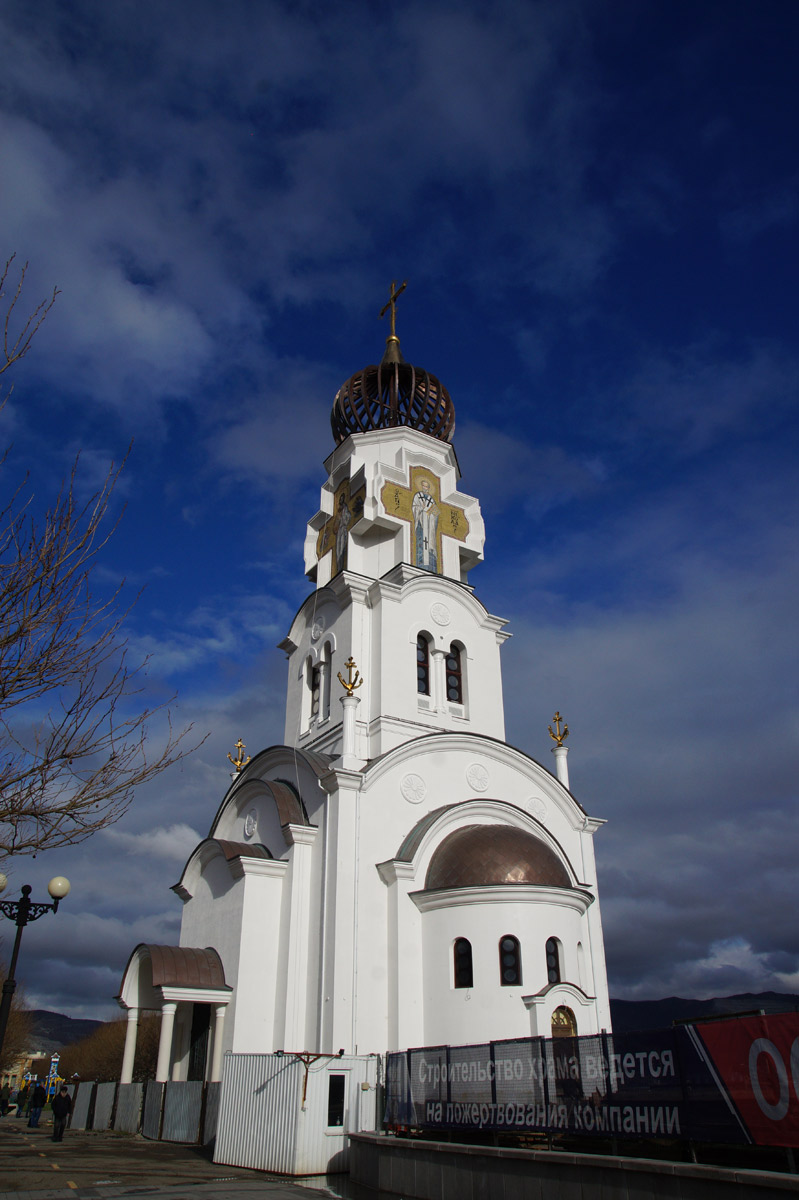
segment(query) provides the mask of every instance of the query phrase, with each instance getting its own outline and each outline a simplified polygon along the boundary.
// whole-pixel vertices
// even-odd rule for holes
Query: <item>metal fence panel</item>
[[[169,1082],[166,1086],[163,1126],[161,1140],[185,1143],[197,1143],[199,1139],[204,1084],[200,1081]]]
[[[303,1066],[296,1058],[271,1054],[226,1054],[219,1104],[219,1114],[214,1158],[215,1162],[289,1174],[293,1173],[296,1154],[297,1122],[302,1092]]]
[[[207,1083],[202,1142],[207,1146],[216,1136],[218,1117],[220,1092],[221,1086],[219,1082]]]
[[[696,1022],[670,1029],[567,1037],[516,1039],[476,1045],[426,1047],[388,1056],[386,1120],[390,1127],[413,1126],[436,1130],[531,1133],[547,1132],[589,1136],[652,1137],[799,1147],[799,1107],[790,1105],[789,1072],[794,1070],[795,1048],[799,1042],[799,1013],[765,1016],[728,1018],[722,1022]],[[761,1069],[771,1070],[771,1091],[764,1097]]]
[[[71,1118],[70,1127],[75,1130],[86,1130],[87,1126],[91,1103],[96,1085],[92,1082],[80,1082],[77,1089]]]
[[[110,1127],[114,1102],[117,1086],[116,1082],[105,1082],[97,1085],[97,1089],[92,1127],[94,1131],[104,1131]]]
[[[148,1081],[146,1088],[142,1126],[142,1132],[143,1136],[152,1140],[158,1140],[160,1131],[162,1102],[165,1086],[163,1082]]]
[[[129,1133],[137,1133],[140,1127],[143,1092],[143,1082],[126,1084],[119,1084],[116,1112],[113,1125],[114,1130]]]

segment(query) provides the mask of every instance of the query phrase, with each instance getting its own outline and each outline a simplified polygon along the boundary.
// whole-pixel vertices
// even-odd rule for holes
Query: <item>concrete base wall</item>
[[[596,1155],[425,1142],[374,1134],[352,1134],[350,1148],[350,1179],[380,1192],[397,1194],[407,1200],[504,1200],[511,1196],[516,1200],[583,1200],[587,1196],[613,1200],[716,1200],[731,1193],[747,1200],[765,1200],[799,1193],[799,1176]]]

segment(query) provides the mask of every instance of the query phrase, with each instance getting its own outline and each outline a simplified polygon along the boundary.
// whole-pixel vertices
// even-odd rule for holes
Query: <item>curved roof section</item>
[[[227,861],[242,857],[269,859],[274,857],[266,845],[242,842],[238,842],[222,839],[207,839],[207,841],[215,842],[219,846]]]
[[[531,833],[511,826],[472,824],[457,829],[444,839],[433,855],[428,868],[425,884],[425,890],[470,887],[508,885],[535,885],[568,888],[572,886],[568,872],[551,848]]]
[[[222,988],[226,986],[223,966],[219,955],[214,948],[194,948],[154,945],[148,945],[144,948],[149,951],[152,967],[152,982],[154,987],[167,986],[209,988]]]
[[[543,773],[548,783],[560,792],[565,794],[584,818],[588,818],[588,814],[580,802],[569,789],[565,787],[547,767],[524,751],[501,739],[476,732],[464,732],[453,730],[440,730],[409,739],[368,761],[363,770],[363,774],[370,782],[391,766],[392,760],[404,758],[410,752],[425,748],[426,744],[432,749],[437,739],[447,749],[446,742],[463,744],[468,741],[478,742],[489,748],[493,748],[497,754],[516,760],[522,765],[531,764]],[[599,818],[589,818],[598,826],[603,825],[606,820]]]
[[[292,763],[303,762],[319,780],[327,774],[332,757],[316,752],[281,745],[269,747],[259,752],[233,781],[224,796],[211,824],[211,836],[217,827],[224,812],[245,787],[260,784],[271,794],[276,804],[280,825],[293,824],[310,825],[306,809],[297,788],[286,780],[263,779],[258,772],[267,769],[266,756],[276,756],[276,752],[283,752],[282,757],[288,757]]]
[[[357,372],[344,383],[336,395],[331,415],[331,427],[336,443],[341,444],[349,435],[400,426],[407,426],[446,442],[451,441],[455,426],[454,406],[447,390],[435,376],[406,362],[399,353],[398,340],[394,339],[396,347],[389,348],[380,365],[371,365]]]
[[[190,987],[231,991],[225,980],[224,969],[219,953],[213,947],[199,948],[144,944],[136,945],[129,958],[123,977],[123,992],[128,978],[135,977],[137,984],[143,967],[146,977],[147,988],[168,987]]]
[[[273,860],[274,856],[267,846],[260,843],[248,843],[210,837],[203,840],[196,846],[185,863],[178,882],[170,888],[185,900],[189,898],[185,884],[193,864],[198,871],[197,863],[207,863],[217,854],[221,854],[227,863],[243,858],[267,860]]]

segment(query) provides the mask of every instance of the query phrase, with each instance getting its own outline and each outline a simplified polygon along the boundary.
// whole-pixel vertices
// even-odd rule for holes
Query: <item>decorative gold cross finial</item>
[[[244,766],[248,764],[251,760],[250,755],[244,758],[243,751],[246,747],[240,737],[234,747],[238,753],[236,760],[228,753],[227,757],[235,768],[236,774],[239,774]]]
[[[396,290],[396,281],[392,281],[389,301],[381,310],[379,315],[381,319],[389,309],[391,310],[390,321],[390,338],[396,339],[396,302],[399,297],[407,286],[407,280],[402,283],[398,290]]]
[[[553,732],[552,725],[548,727],[550,737],[556,742],[557,746],[562,746],[564,740],[569,734],[568,726],[564,725],[563,732],[560,728],[561,722],[560,712],[556,712],[554,718],[556,732]]]
[[[338,674],[338,679],[346,691],[348,696],[351,696],[354,690],[362,685],[363,681],[357,669],[354,659],[350,657],[345,664],[348,671],[348,680],[345,680],[340,671]]]

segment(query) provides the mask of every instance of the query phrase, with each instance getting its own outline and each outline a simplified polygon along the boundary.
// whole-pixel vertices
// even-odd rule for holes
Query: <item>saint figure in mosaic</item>
[[[415,534],[415,565],[434,573],[438,573],[437,554],[437,536],[439,513],[440,511],[431,490],[430,480],[423,477],[420,481],[418,490],[413,497],[412,504],[413,521]]]
[[[348,543],[348,533],[349,527],[352,522],[352,515],[348,506],[346,493],[342,491],[339,497],[339,506],[335,521],[335,554],[337,570],[346,568]]]

